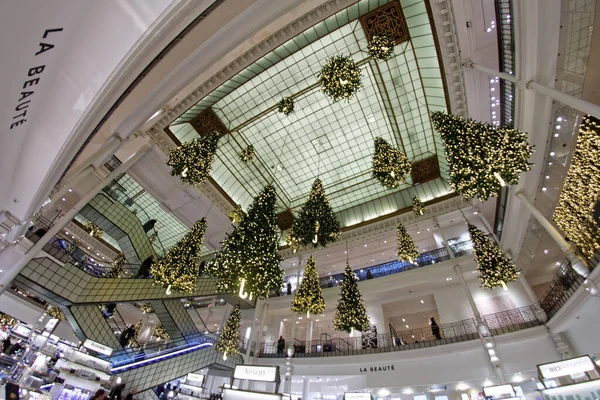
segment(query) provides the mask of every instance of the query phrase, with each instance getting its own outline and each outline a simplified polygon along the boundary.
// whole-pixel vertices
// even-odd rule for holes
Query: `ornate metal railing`
[[[302,341],[295,339],[294,344],[294,357],[324,357],[354,355],[400,351],[439,346],[447,344],[479,339],[477,328],[477,323],[475,319],[467,319],[461,321],[438,325],[436,329],[429,326],[424,328],[414,329],[384,334],[364,334],[360,337],[344,338],[333,338],[325,340]],[[536,310],[537,304],[513,310],[504,311],[483,317],[493,335],[499,335],[545,324],[537,317]],[[285,358],[285,348],[277,345],[279,343],[264,342],[255,344],[253,348],[257,357],[266,358]]]
[[[515,48],[514,25],[513,23],[514,17],[512,0],[495,0],[497,34],[498,38],[499,66],[500,71],[511,74],[515,74]],[[500,119],[501,125],[513,125],[513,119],[515,107],[514,103],[515,89],[515,84],[504,80],[500,80]]]
[[[541,298],[540,303],[541,306],[547,314],[548,318],[552,318],[569,299],[581,285],[585,279],[574,270],[568,260],[565,260],[559,269],[556,275],[550,283]]]

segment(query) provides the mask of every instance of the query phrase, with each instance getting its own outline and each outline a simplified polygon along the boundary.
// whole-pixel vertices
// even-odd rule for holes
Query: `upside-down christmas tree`
[[[483,286],[491,289],[501,286],[507,291],[506,284],[518,279],[520,272],[515,266],[514,262],[506,256],[506,255],[493,240],[483,234],[483,232],[473,225],[469,224],[468,227],[469,233],[474,244],[475,256],[479,273],[479,278]]]
[[[522,172],[529,170],[531,165],[528,161],[534,149],[528,144],[526,133],[507,126],[501,127],[495,127],[488,123],[483,123],[468,119],[439,112],[432,112],[431,117],[434,127],[440,134],[444,143],[444,147],[450,170],[450,183],[453,189],[460,193],[467,199],[478,197],[481,201],[485,201],[491,196],[497,196],[504,185],[513,185],[517,183]]]
[[[223,353],[223,359],[227,360],[227,354],[239,354],[240,336],[240,324],[241,314],[239,305],[236,305],[233,309],[229,316],[217,341],[214,346],[215,346],[216,351]]]
[[[209,176],[211,167],[217,150],[219,138],[219,133],[214,131],[184,144],[170,151],[168,156],[167,165],[171,167],[170,175],[175,176],[179,176],[181,182],[195,185],[204,182]]]
[[[392,146],[380,137],[376,137],[374,143],[374,152],[372,160],[372,171],[373,177],[381,183],[385,187],[389,189],[396,189],[400,184],[405,182],[405,178],[411,169],[411,164],[405,154]]]
[[[278,253],[278,238],[275,209],[276,203],[276,192],[272,185],[268,185],[258,195],[248,209],[246,215],[239,224],[227,235],[222,247],[214,261],[206,268],[209,274],[218,278],[217,287],[220,292],[232,292],[238,294],[242,297],[264,298],[268,296],[272,290],[279,289],[283,282],[283,271],[280,265],[281,257]]]
[[[370,327],[369,320],[360,291],[357,284],[354,273],[347,263],[344,273],[341,290],[333,320],[335,330],[341,331],[345,331],[352,334],[354,330],[362,331],[367,331]]]
[[[326,306],[316,268],[315,260],[312,256],[308,258],[303,279],[298,288],[291,304],[291,310],[299,314],[304,314],[308,317],[312,314],[319,314],[323,312]]]
[[[397,229],[398,259],[404,261],[408,261],[412,263],[416,260],[420,253],[416,245],[406,229],[401,223],[398,223]]]
[[[339,222],[330,205],[324,190],[323,183],[318,177],[313,183],[309,197],[306,202],[302,207],[297,219],[294,222],[289,232],[288,243],[292,242],[298,245],[305,246],[311,244],[315,247],[321,246],[325,246],[329,243],[335,241],[341,232]]]
[[[199,266],[199,257],[202,244],[203,244],[206,227],[206,219],[204,218],[195,223],[191,230],[172,248],[167,252],[166,256],[160,259],[152,265],[150,271],[155,284],[167,288],[167,294],[169,294],[171,289],[187,293],[193,293],[197,285]]]

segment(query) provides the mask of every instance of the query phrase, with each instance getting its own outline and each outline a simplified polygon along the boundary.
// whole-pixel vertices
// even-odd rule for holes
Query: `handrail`
[[[300,342],[294,345],[294,357],[324,357],[354,355],[407,350],[438,346],[447,344],[479,339],[476,319],[467,319],[460,321],[438,325],[436,330],[430,326],[422,328],[406,330],[383,334],[364,334],[360,337],[342,338],[334,338],[326,340],[315,340],[308,342]],[[488,325],[493,336],[543,325],[543,321],[538,318],[536,311],[537,304],[483,316],[484,320]],[[253,346],[259,349],[255,356],[263,358],[280,358],[285,356],[282,351],[277,352],[277,343],[263,342]]]
[[[570,298],[583,283],[585,279],[573,269],[569,260],[565,260],[561,265],[555,276],[546,289],[540,300],[540,304],[546,313],[548,318],[552,318]]]

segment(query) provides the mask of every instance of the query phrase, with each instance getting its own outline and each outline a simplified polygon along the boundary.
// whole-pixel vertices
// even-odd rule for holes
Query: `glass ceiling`
[[[315,177],[319,176],[324,182],[330,202],[345,226],[370,219],[409,206],[414,193],[426,201],[449,193],[447,165],[439,136],[433,129],[429,117],[429,111],[447,111],[446,102],[440,68],[428,14],[423,0],[401,0],[402,6],[411,39],[396,46],[393,58],[385,62],[375,62],[366,54],[367,42],[359,17],[387,3],[383,0],[362,0],[305,31],[249,66],[196,104],[171,124],[170,130],[183,143],[191,140],[198,135],[189,122],[210,106],[232,133],[221,139],[211,176],[235,202],[246,208],[266,183],[274,183],[279,194],[279,207],[297,209],[304,203]],[[414,187],[409,176],[406,183],[395,191],[387,190],[371,177],[372,142],[377,135],[402,148],[412,163],[437,154],[442,177]],[[349,55],[361,66],[363,86],[351,102],[332,103],[319,89],[317,75],[328,57],[340,54]],[[277,112],[275,104],[284,97],[294,96],[295,110],[289,117]],[[247,165],[239,159],[240,150],[251,144],[256,148],[256,159]]]

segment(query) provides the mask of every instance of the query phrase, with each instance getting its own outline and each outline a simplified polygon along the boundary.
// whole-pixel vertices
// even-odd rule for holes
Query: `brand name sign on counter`
[[[344,400],[372,400],[371,394],[369,393],[352,393],[346,392],[344,395]]]
[[[541,376],[545,379],[553,378],[578,374],[595,370],[596,366],[592,359],[588,356],[579,357],[537,366]]]
[[[498,398],[507,396],[514,397],[515,393],[514,388],[509,384],[504,385],[492,386],[482,388],[486,397],[494,397]]]
[[[268,382],[274,382],[277,380],[278,372],[278,367],[255,366],[247,365],[239,365],[235,367],[234,378],[235,379]]]
[[[83,344],[83,346],[86,348],[94,351],[108,356],[112,355],[113,351],[113,349],[112,348],[91,340],[87,338]]]
[[[191,381],[202,384],[204,380],[204,375],[191,373],[188,373],[187,378],[188,381]]]

